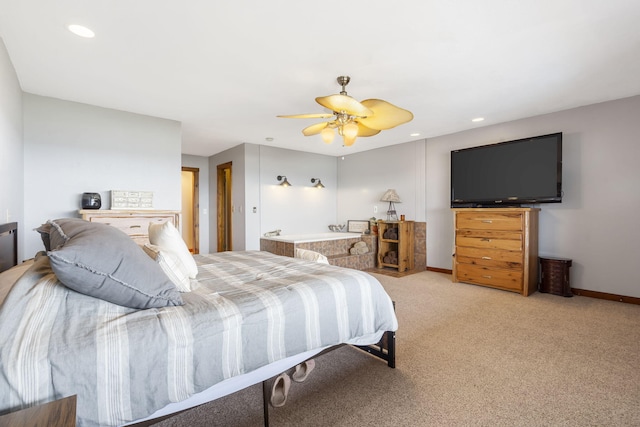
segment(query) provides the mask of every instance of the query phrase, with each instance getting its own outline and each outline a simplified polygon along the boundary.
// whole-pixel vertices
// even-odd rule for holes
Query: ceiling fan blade
[[[303,135],[308,136],[319,134],[325,127],[331,123],[332,122],[322,122],[307,127],[302,130]]]
[[[364,117],[372,115],[374,112],[350,96],[346,95],[335,94],[327,96],[314,98],[317,102],[324,107],[336,112],[344,112],[351,116]]]
[[[373,114],[364,118],[357,120],[364,125],[372,129],[385,130],[389,129],[410,121],[413,119],[413,114],[409,111],[396,106],[386,101],[378,99],[369,99],[362,101],[362,105],[373,111]]]
[[[367,137],[375,135],[381,132],[380,130],[373,129],[366,126],[358,122],[357,123],[358,127],[358,131],[357,136],[360,137]]]
[[[276,117],[283,118],[304,118],[302,119],[311,118],[330,118],[334,116],[332,113],[308,113],[310,114],[306,114],[284,115],[279,115]]]

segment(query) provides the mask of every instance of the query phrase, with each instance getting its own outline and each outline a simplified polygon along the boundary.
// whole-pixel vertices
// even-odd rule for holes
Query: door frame
[[[216,197],[217,205],[217,252],[228,251],[233,250],[233,238],[232,215],[233,211],[232,206],[232,162],[229,162],[217,165],[217,193]],[[227,177],[227,170],[228,172],[228,180]]]
[[[200,229],[199,224],[199,168],[187,167],[182,167],[181,170],[187,172],[191,172],[193,175],[192,198],[192,209],[193,213],[192,222],[193,226],[192,230],[193,246],[194,254],[199,254],[199,234]]]

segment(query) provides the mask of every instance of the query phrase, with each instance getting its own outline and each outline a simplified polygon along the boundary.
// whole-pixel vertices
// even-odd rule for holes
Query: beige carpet
[[[451,283],[449,274],[423,272],[401,278],[375,274],[395,301],[400,326],[397,335],[397,369],[389,369],[384,362],[351,347],[345,347],[317,358],[315,370],[304,383],[293,383],[287,403],[283,408],[270,409],[271,426],[592,426],[640,426],[640,306],[576,296],[569,298],[537,293],[527,298],[512,293],[459,283]],[[263,426],[261,385],[257,385],[162,422],[159,426]]]

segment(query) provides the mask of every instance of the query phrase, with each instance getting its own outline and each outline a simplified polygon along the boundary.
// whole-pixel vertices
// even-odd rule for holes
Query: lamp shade
[[[283,175],[278,175],[277,178],[278,181],[282,181],[279,185],[284,187],[288,187],[291,186],[291,185],[287,179],[287,177]]]
[[[319,188],[325,188],[325,187],[322,183],[320,179],[321,178],[311,178],[311,183],[313,184],[315,183],[314,187]],[[317,184],[316,182],[317,180]]]
[[[329,127],[324,127],[321,132],[321,136],[324,142],[328,144],[330,144],[333,140],[335,136],[333,129]]]
[[[345,138],[353,139],[354,141],[358,134],[358,125],[354,122],[349,122],[343,126],[343,134]]]
[[[345,135],[343,138],[344,144],[344,146],[351,146],[355,143],[356,137],[349,137]]]
[[[380,200],[380,201],[387,202],[402,203],[401,202],[400,198],[395,189],[388,189],[383,195]]]

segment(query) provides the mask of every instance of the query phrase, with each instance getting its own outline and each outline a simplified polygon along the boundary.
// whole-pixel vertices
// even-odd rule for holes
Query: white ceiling
[[[171,0],[0,0],[0,31],[24,92],[181,121],[183,125],[183,154],[209,156],[242,143],[262,144],[337,156],[609,100],[640,94],[640,0],[405,0],[353,0],[313,2],[301,0]],[[379,98],[414,112],[414,121],[372,137],[358,139],[353,147],[343,147],[337,138],[331,146],[323,143],[319,136],[303,137],[300,130],[320,120],[276,118],[280,114],[324,112],[314,98],[340,92],[336,76],[351,75],[348,93],[356,99]],[[67,31],[67,24],[83,24],[96,32],[94,39],[83,39]],[[480,124],[470,122],[474,117],[486,117]]]

